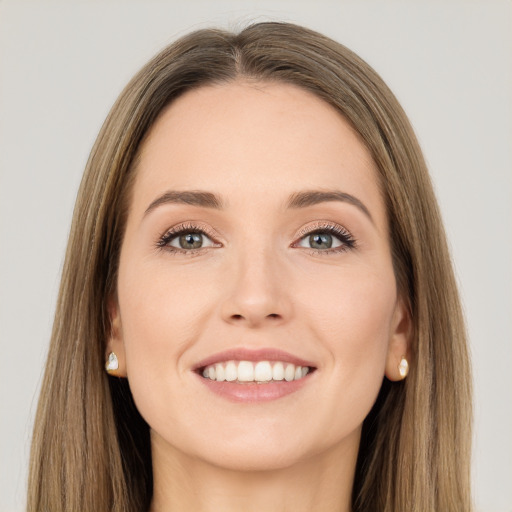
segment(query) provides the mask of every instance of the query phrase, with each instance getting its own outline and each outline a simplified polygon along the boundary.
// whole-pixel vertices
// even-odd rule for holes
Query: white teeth
[[[247,361],[240,361],[238,365],[238,380],[241,382],[249,382],[254,381],[254,366],[251,362]]]
[[[215,367],[216,380],[219,381],[223,381],[226,379],[225,375],[225,371],[223,365],[221,364],[216,364]]]
[[[260,361],[255,365],[254,372],[254,380],[262,382],[266,382],[272,380],[272,367],[268,361]]]
[[[284,368],[283,363],[279,362],[278,362],[274,364],[272,371],[272,376],[273,380],[278,381],[282,381],[284,378]]]
[[[285,368],[285,379],[286,381],[290,381],[294,380],[295,374],[295,366],[292,364],[288,364]]]
[[[229,361],[226,366],[226,367],[225,371],[226,381],[233,381],[237,380],[237,368],[236,364],[232,361]]]
[[[202,372],[203,377],[221,382],[224,381],[252,382],[265,383],[272,381],[280,381],[285,380],[289,382],[303,378],[309,373],[309,367],[296,366],[290,363],[262,361],[254,363],[250,361],[229,361],[224,363],[218,363],[205,367]]]

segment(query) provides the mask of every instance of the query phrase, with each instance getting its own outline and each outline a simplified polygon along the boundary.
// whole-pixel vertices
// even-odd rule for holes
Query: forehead
[[[271,202],[302,189],[338,189],[371,204],[377,215],[384,215],[376,168],[369,152],[354,129],[336,109],[313,94],[296,86],[282,83],[257,83],[235,82],[227,84],[206,86],[185,93],[163,111],[151,129],[141,148],[134,193],[134,201],[149,204],[156,194],[166,189],[181,190],[195,189],[208,190],[227,198],[228,202],[247,201]]]

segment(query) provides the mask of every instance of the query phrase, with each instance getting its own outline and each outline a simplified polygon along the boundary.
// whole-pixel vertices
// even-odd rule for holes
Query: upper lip
[[[291,363],[297,366],[303,366],[314,367],[313,363],[282,350],[273,348],[249,349],[240,347],[226,350],[212,355],[202,360],[194,366],[193,370],[197,370],[213,364],[232,360],[245,361],[278,361]]]

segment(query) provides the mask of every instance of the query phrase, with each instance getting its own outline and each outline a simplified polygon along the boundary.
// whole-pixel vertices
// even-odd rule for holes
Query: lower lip
[[[300,379],[291,381],[280,381],[265,383],[255,383],[257,382],[241,383],[224,381],[220,382],[203,377],[197,373],[198,377],[209,390],[222,397],[234,402],[252,403],[257,402],[263,402],[275,400],[291,394],[299,390],[311,380],[311,374],[308,374],[304,377]]]

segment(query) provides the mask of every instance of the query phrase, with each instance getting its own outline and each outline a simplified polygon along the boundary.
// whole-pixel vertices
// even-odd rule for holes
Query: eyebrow
[[[361,211],[373,222],[373,219],[367,207],[359,199],[354,196],[344,192],[333,190],[326,191],[318,190],[308,190],[291,194],[286,203],[287,209],[300,209],[326,202],[332,202],[336,201],[348,203],[356,207]],[[220,197],[213,193],[205,191],[189,190],[191,191],[168,191],[157,198],[149,205],[144,214],[144,217],[153,210],[162,205],[167,204],[184,204],[215,209],[224,209],[224,203]]]
[[[325,202],[341,201],[352,205],[356,207],[366,215],[373,223],[373,219],[368,209],[364,204],[364,203],[354,196],[344,192],[333,190],[326,191],[316,190],[309,190],[295,193],[291,195],[287,203],[287,207],[291,209],[303,208],[319,204]]]
[[[145,216],[159,206],[166,204],[183,204],[216,209],[223,209],[223,203],[219,197],[210,192],[190,190],[192,191],[168,191],[154,200],[148,207],[143,215]]]

